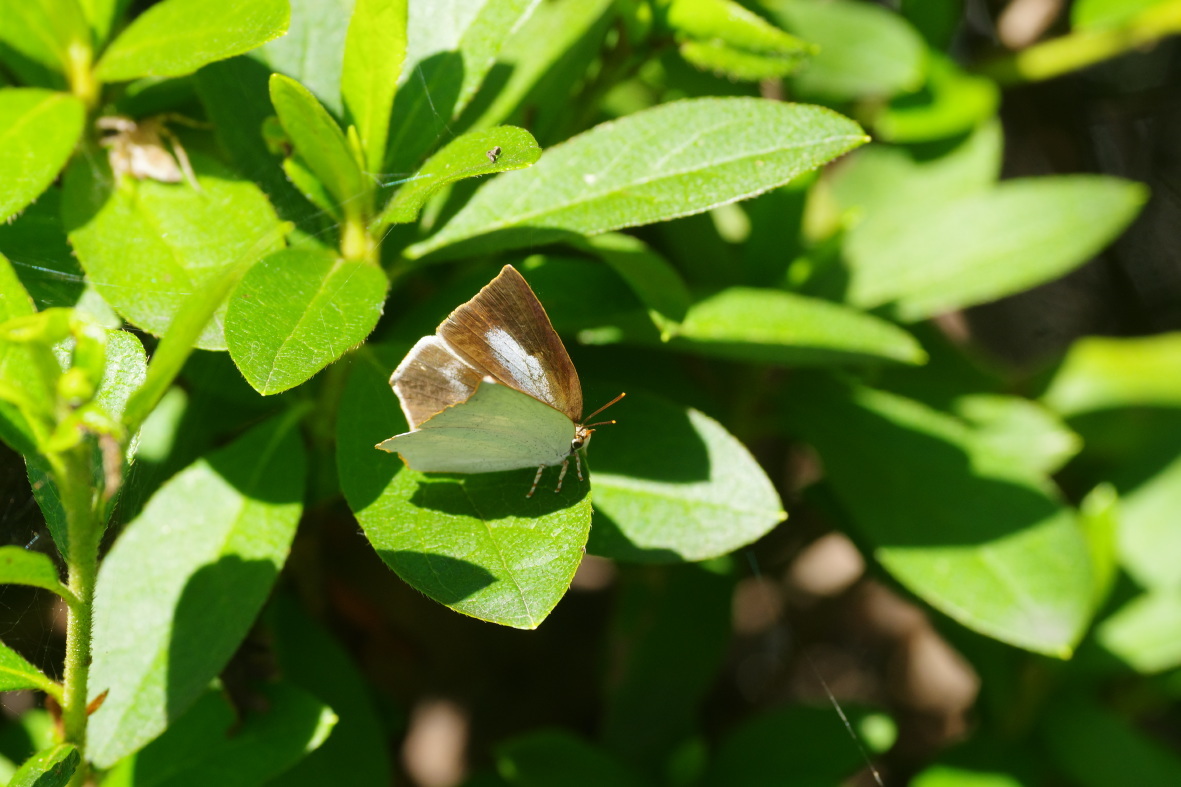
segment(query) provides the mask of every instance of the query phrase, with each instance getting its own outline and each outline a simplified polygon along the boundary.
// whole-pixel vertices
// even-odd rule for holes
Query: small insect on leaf
[[[184,178],[196,189],[200,189],[185,150],[176,137],[166,126],[166,120],[177,119],[173,116],[158,116],[137,120],[123,116],[103,116],[96,121],[96,125],[104,134],[100,143],[108,148],[111,167],[117,177],[126,174],[138,179],[149,179],[167,183],[178,183]]]
[[[499,146],[495,146],[486,152],[486,156],[487,156],[490,162],[495,163],[497,162],[502,153],[502,148]]]

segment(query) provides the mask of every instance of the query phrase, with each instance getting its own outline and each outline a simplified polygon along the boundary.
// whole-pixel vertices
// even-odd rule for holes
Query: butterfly
[[[508,264],[470,300],[454,310],[433,333],[420,339],[394,371],[390,381],[411,430],[379,443],[376,448],[399,453],[409,468],[423,472],[479,473],[538,467],[527,498],[533,495],[547,466],[561,465],[556,492],[560,491],[572,456],[579,480],[583,480],[579,451],[587,445],[595,427],[616,422],[585,423],[623,397],[623,393],[584,419],[582,392],[575,367],[542,306],[522,275]]]

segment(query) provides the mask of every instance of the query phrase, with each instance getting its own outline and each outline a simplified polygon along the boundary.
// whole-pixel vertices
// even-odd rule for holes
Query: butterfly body
[[[539,301],[521,275],[509,265],[500,274],[468,302],[455,309],[433,334],[420,339],[393,373],[391,383],[412,430],[384,441],[376,447],[399,454],[411,469],[424,472],[491,472],[538,467],[531,495],[545,466],[562,465],[559,488],[571,455],[575,458],[579,480],[583,480],[577,452],[586,445],[593,430],[582,422],[582,393],[576,370]]]

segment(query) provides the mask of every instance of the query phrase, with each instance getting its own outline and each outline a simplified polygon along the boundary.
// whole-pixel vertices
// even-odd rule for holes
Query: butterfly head
[[[573,454],[587,445],[592,435],[596,430],[592,427],[615,424],[615,420],[583,424],[581,423],[576,425],[575,437],[571,440],[571,453]],[[626,394],[622,393],[609,402],[596,410],[589,415],[586,420],[588,420],[622,399]]]
[[[577,425],[575,436],[571,442],[571,453],[573,454],[587,445],[595,429],[582,425]]]

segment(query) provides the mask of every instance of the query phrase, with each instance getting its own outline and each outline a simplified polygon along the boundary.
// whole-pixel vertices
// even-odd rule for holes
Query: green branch
[[[1167,36],[1181,32],[1181,0],[1154,6],[1135,16],[1122,25],[1108,29],[1083,30],[1038,44],[986,65],[981,69],[982,73],[1002,84],[1042,81],[1063,75],[1134,50],[1148,47]]]

